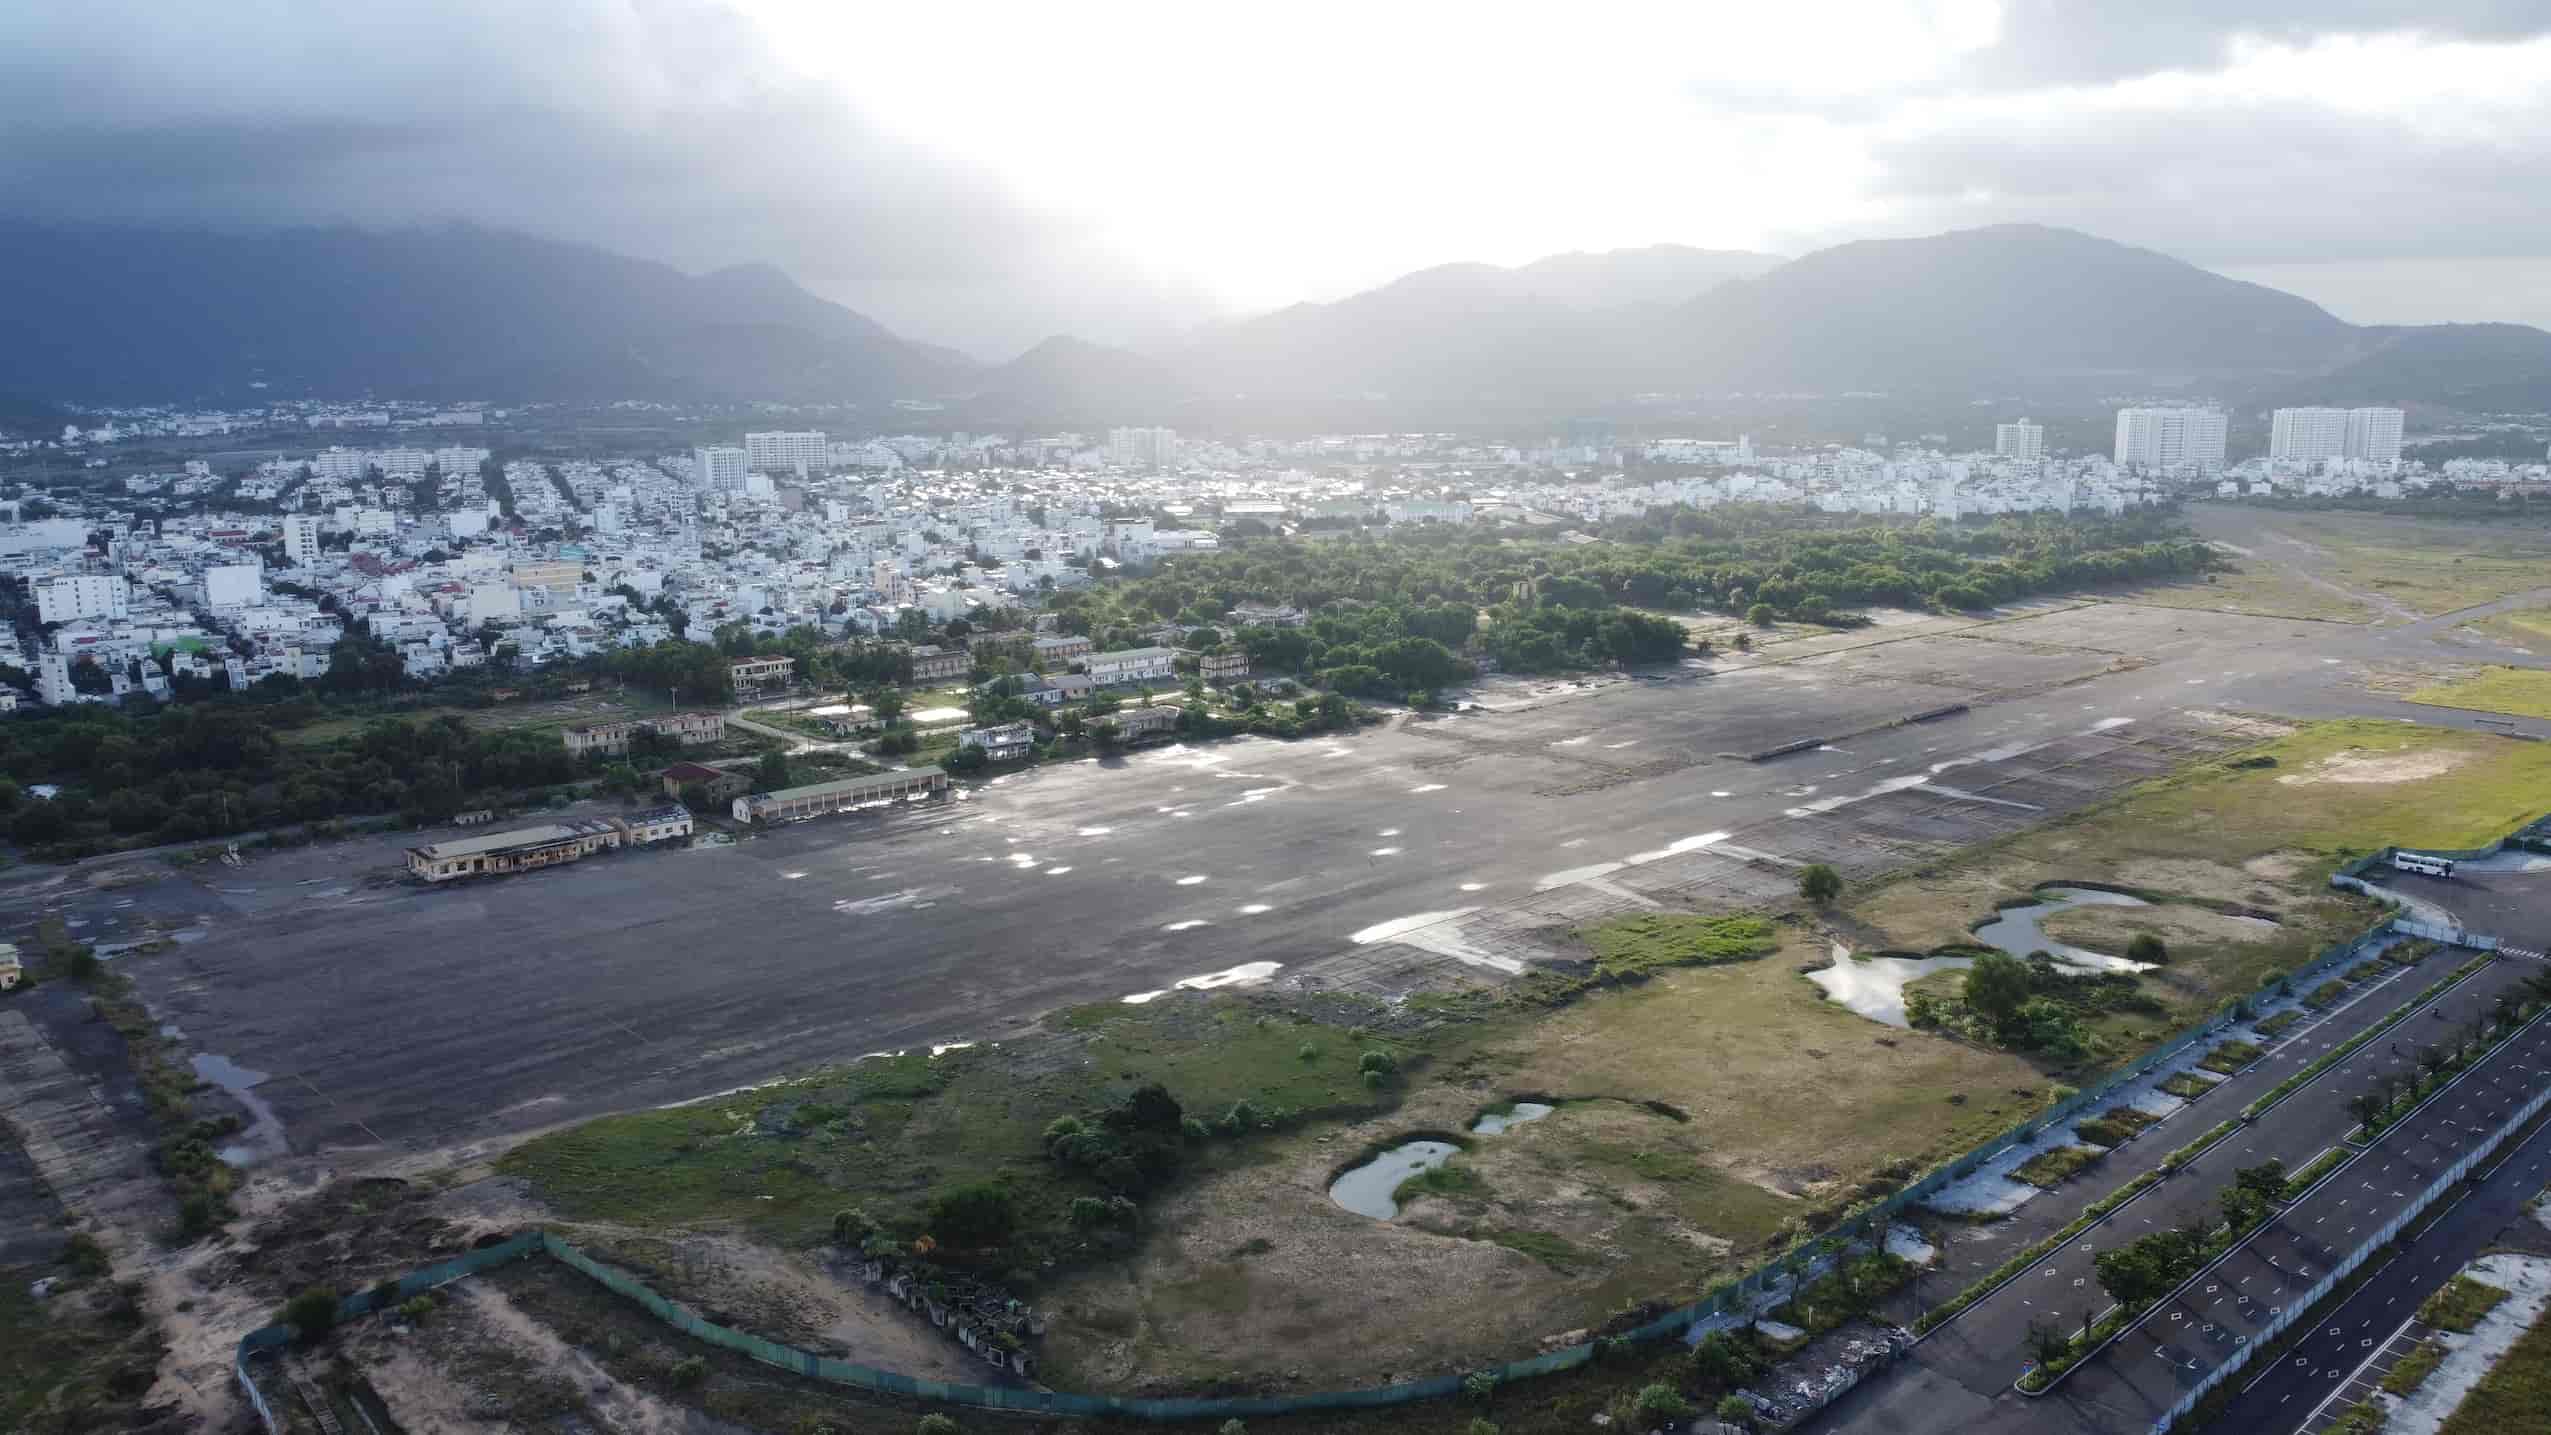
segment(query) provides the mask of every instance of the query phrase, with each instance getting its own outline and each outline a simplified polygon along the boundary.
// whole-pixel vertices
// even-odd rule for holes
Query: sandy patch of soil
[[[2280,905],[2277,899],[2298,900],[2304,893],[2293,888],[2262,890],[2261,882],[2288,882],[2300,873],[2290,866],[2283,877],[2271,876],[2257,868],[2260,863],[2277,864],[2285,855],[2272,853],[2237,866],[2199,859],[2137,857],[2118,864],[2112,880],[2152,892],[2261,905]],[[2058,914],[2066,918],[2076,913]]]
[[[2183,904],[2164,904],[2141,908],[2093,906],[2072,909],[2043,918],[2040,925],[2047,934],[2065,942],[2122,956],[2135,936],[2148,933],[2159,937],[2172,948],[2207,944],[2275,941],[2280,932],[2274,925],[2228,917],[2207,908]]]
[[[2466,762],[2468,754],[2444,748],[2392,753],[2351,747],[2319,760],[2309,772],[2282,774],[2275,780],[2282,786],[2304,786],[2326,783],[2357,785],[2398,784],[2432,779],[2450,771]]]
[[[2271,881],[2287,881],[2301,874],[2312,862],[2311,854],[2288,851],[2277,851],[2249,858],[2242,864],[2243,870],[2256,877]]]

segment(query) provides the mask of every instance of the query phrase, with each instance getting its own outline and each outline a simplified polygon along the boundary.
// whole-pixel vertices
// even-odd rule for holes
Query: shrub
[[[1465,1435],[1501,1435],[1500,1427],[1496,1423],[1484,1418],[1473,1418],[1467,1425]]]
[[[1749,1422],[1754,1414],[1754,1407],[1740,1395],[1731,1393],[1720,1400],[1715,1409],[1715,1416],[1722,1422],[1741,1426]]]
[[[1397,1067],[1395,1059],[1386,1052],[1378,1051],[1368,1051],[1362,1054],[1359,1064],[1359,1069],[1368,1074],[1377,1074],[1387,1077],[1396,1073]]]
[[[278,1320],[295,1328],[302,1344],[315,1344],[324,1339],[335,1325],[340,1298],[333,1289],[315,1284],[291,1298],[282,1309]]]
[[[1484,1404],[1492,1399],[1499,1383],[1496,1372],[1481,1369],[1465,1376],[1461,1384],[1464,1396]]]
[[[1297,1058],[1301,1061],[1307,1063],[1316,1061],[1322,1052],[1316,1042],[1304,1041],[1297,1050]]]
[[[1051,1154],[1064,1139],[1082,1134],[1084,1127],[1079,1117],[1067,1114],[1055,1118],[1046,1127],[1043,1134],[1043,1143]]]
[[[1231,1418],[1223,1422],[1218,1428],[1217,1435],[1246,1435],[1246,1429],[1245,1422],[1237,1418]]]
[[[2159,963],[2167,960],[2167,948],[2163,940],[2156,934],[2146,932],[2137,934],[2129,944],[2127,956],[2136,962]]]
[[[1378,1091],[1387,1086],[1389,1078],[1379,1071],[1367,1070],[1362,1073],[1362,1080],[1367,1089]]]
[[[837,1246],[856,1249],[878,1230],[878,1223],[862,1208],[852,1207],[838,1211],[833,1217],[831,1227],[833,1243]]]
[[[1069,1215],[1073,1225],[1086,1229],[1106,1224],[1110,1214],[1108,1202],[1094,1197],[1079,1197],[1070,1202]]]
[[[1633,1407],[1639,1415],[1660,1419],[1680,1419],[1692,1414],[1692,1406],[1674,1387],[1661,1383],[1646,1385],[1639,1391]]]
[[[1801,870],[1797,886],[1802,898],[1820,906],[1834,901],[1842,892],[1842,881],[1837,872],[1828,864],[1816,863]]]
[[[916,1426],[916,1435],[960,1435],[960,1428],[952,1418],[944,1414],[934,1412],[922,1416]]]
[[[994,1245],[1009,1237],[1015,1221],[1015,1205],[1009,1189],[995,1182],[983,1181],[956,1187],[935,1196],[928,1207],[932,1234],[953,1245],[975,1247]],[[1121,1156],[1101,1165],[1101,1177],[1105,1180],[1108,1167],[1125,1160]]]
[[[706,1376],[706,1366],[704,1358],[696,1355],[681,1359],[670,1368],[669,1377],[676,1386],[687,1388],[696,1387],[704,1381]]]

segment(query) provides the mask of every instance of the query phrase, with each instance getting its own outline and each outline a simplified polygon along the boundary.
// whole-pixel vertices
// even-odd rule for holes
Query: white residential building
[[[320,518],[306,513],[285,516],[282,526],[285,555],[296,568],[316,565],[320,551]]]
[[[2029,461],[2042,459],[2044,448],[2044,431],[2041,425],[2024,418],[2016,422],[1996,424],[1995,451],[1997,456]]]
[[[2268,457],[2273,460],[2312,462],[2331,460],[2345,456],[2349,414],[2347,410],[2324,407],[2277,408],[2272,414]]]
[[[209,567],[205,572],[204,579],[207,606],[213,609],[254,606],[264,600],[263,570],[259,564],[250,563]]]
[[[753,470],[819,474],[826,471],[830,462],[827,435],[820,431],[772,431],[747,433],[745,439],[748,467]]]
[[[2405,416],[2404,411],[2397,408],[2361,407],[2347,411],[2344,457],[2389,465],[2399,461]]]
[[[1177,463],[1178,441],[1175,431],[1167,428],[1123,427],[1110,430],[1108,448],[1109,461],[1122,467],[1166,467]]]
[[[2227,417],[2219,410],[2190,406],[2122,408],[2116,416],[2114,461],[2119,465],[2151,470],[2189,466],[2204,472],[2219,472],[2225,464]]]
[[[130,614],[129,582],[122,575],[68,574],[39,579],[34,585],[40,623],[63,623],[85,618],[126,619]]]
[[[700,488],[712,492],[736,493],[744,491],[751,466],[746,449],[728,446],[705,446],[694,449],[693,480]]]
[[[1086,674],[1101,686],[1120,685],[1154,681],[1169,681],[1175,678],[1175,653],[1172,649],[1156,646],[1095,653],[1086,658]]]

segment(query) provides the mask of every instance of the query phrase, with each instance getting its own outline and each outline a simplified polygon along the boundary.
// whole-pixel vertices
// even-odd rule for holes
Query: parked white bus
[[[2455,862],[2451,859],[2404,851],[2395,851],[2390,858],[2392,865],[2399,870],[2450,879],[2454,874]]]

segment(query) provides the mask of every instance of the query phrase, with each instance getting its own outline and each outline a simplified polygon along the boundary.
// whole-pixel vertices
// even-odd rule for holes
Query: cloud
[[[924,337],[974,344],[1002,357],[1064,323],[1112,329],[1160,302],[1159,288],[1032,212],[993,169],[890,132],[855,108],[840,88],[784,64],[761,28],[721,4],[549,0],[533,5],[392,0],[345,7],[181,9],[128,1],[75,7],[31,7],[0,23],[0,190],[14,212],[43,218],[255,226],[306,222],[394,225],[464,219],[594,243],[700,270],[751,260],[778,264],[812,288],[848,300],[878,294]],[[1046,292],[1050,315],[976,304],[973,323],[933,324],[892,295]]]
[[[2319,0],[2281,5],[2248,0],[2004,0],[1996,41],[1971,53],[1956,74],[1961,82],[1989,88],[2018,88],[2101,83],[2172,70],[2214,71],[2234,65],[2243,42],[2301,44],[2328,37],[2415,33],[2439,38],[2505,41],[2551,33],[2551,9],[2536,0],[2435,0],[2412,9],[2391,0]]]

